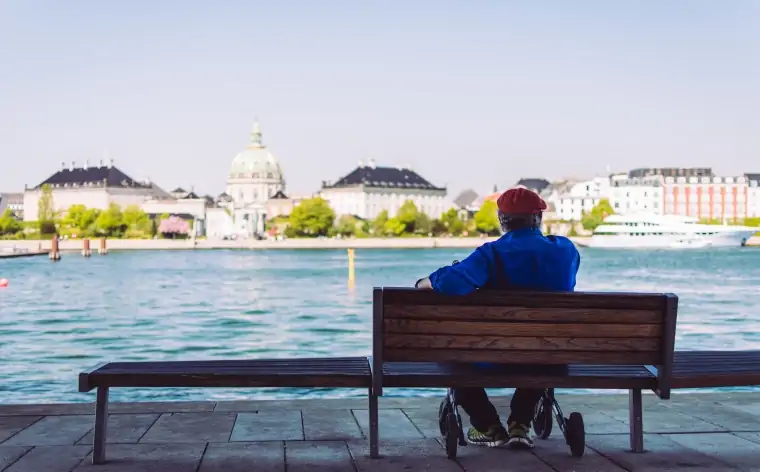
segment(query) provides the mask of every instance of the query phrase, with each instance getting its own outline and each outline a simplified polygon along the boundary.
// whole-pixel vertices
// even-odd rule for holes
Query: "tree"
[[[406,229],[406,225],[397,218],[393,218],[386,221],[384,228],[384,233],[388,235],[398,236],[403,235]]]
[[[140,231],[149,232],[151,228],[151,224],[149,216],[137,205],[130,205],[125,208],[122,214],[122,222],[130,229]]]
[[[432,232],[432,222],[429,217],[425,213],[419,212],[415,220],[414,225],[414,234],[427,235]]]
[[[474,216],[476,230],[481,233],[489,235],[498,235],[500,232],[500,224],[497,212],[499,211],[496,202],[491,200],[486,200],[476,214]]]
[[[337,225],[337,233],[344,237],[357,235],[355,234],[360,230],[359,226],[359,221],[354,217],[350,215],[344,215],[339,218]]]
[[[56,233],[54,219],[55,213],[52,189],[47,183],[41,187],[41,195],[38,204],[38,221],[41,234],[45,235],[50,234]]]
[[[8,207],[0,217],[0,234],[15,234],[19,232],[22,228],[21,224],[14,216],[11,210]]]
[[[122,220],[122,213],[119,205],[111,203],[106,210],[100,213],[95,222],[95,226],[98,232],[106,236],[114,236],[124,231],[125,226]]]
[[[415,227],[415,223],[420,213],[416,206],[412,200],[407,200],[399,209],[397,213],[396,219],[405,227],[404,231],[409,233],[414,232]]]
[[[379,213],[373,221],[371,225],[371,231],[374,235],[381,236],[385,233],[385,225],[388,220],[388,214],[387,210],[384,210]]]
[[[608,216],[614,214],[614,211],[608,199],[601,199],[597,205],[589,212],[584,214],[581,220],[583,228],[589,231],[595,230],[603,221]]]
[[[328,235],[333,226],[335,219],[335,213],[326,200],[318,197],[303,201],[293,209],[289,218],[291,233],[297,236],[305,236],[312,237]]]
[[[95,222],[99,215],[100,211],[96,209],[88,208],[81,204],[75,204],[68,209],[62,223],[71,228],[84,232],[88,230]]]
[[[459,217],[455,208],[451,208],[441,216],[441,221],[449,234],[456,235],[460,235],[464,231],[465,227],[464,223]]]

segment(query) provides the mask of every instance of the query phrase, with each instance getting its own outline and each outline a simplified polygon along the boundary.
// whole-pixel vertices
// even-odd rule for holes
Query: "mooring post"
[[[49,255],[50,260],[57,261],[61,259],[61,256],[59,248],[59,242],[58,235],[53,235],[51,241],[51,249]]]
[[[104,237],[100,239],[100,243],[99,254],[102,255],[107,255],[108,253],[106,242],[106,238]]]
[[[349,266],[348,281],[350,287],[353,287],[355,283],[355,248],[349,248],[348,251]]]
[[[90,257],[91,255],[90,242],[89,238],[84,238],[83,241],[83,246],[82,255],[85,257]]]

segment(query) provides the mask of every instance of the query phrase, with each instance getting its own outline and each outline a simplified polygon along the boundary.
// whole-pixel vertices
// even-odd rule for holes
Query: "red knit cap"
[[[546,202],[536,193],[526,188],[521,187],[507,190],[498,198],[497,203],[498,208],[501,213],[510,214],[536,214],[546,210],[547,206]]]

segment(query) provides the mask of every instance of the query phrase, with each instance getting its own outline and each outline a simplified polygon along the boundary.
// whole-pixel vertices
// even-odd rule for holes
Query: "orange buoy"
[[[3,278],[1,279],[0,280],[0,288],[2,288],[7,287],[9,283],[8,279]]]

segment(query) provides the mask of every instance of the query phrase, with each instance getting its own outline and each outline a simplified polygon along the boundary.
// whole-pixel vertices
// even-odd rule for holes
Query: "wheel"
[[[446,425],[447,429],[445,437],[446,449],[447,457],[450,459],[455,459],[457,454],[458,441],[460,433],[458,423],[453,412],[449,412],[446,417]]]
[[[580,457],[584,454],[585,446],[585,428],[582,416],[579,412],[573,412],[568,419],[566,430],[566,441],[570,448],[573,456]]]
[[[448,414],[451,412],[451,407],[447,397],[441,401],[439,408],[439,429],[442,436],[446,436],[447,425],[446,423]]]
[[[552,407],[552,402],[548,400],[543,400],[536,406],[536,412],[533,423],[534,423],[534,429],[537,436],[541,439],[548,439],[552,431],[553,424]]]

